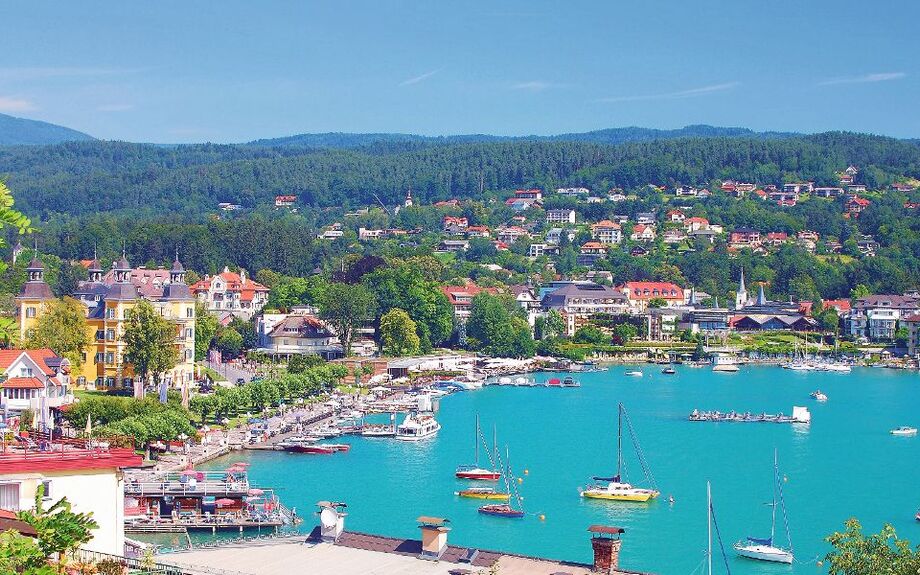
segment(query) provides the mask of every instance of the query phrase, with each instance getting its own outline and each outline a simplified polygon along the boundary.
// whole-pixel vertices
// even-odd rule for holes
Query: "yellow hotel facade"
[[[82,354],[82,365],[70,375],[76,386],[99,390],[132,388],[134,381],[133,367],[124,360],[125,348],[123,337],[126,323],[131,311],[141,298],[149,300],[162,316],[176,325],[176,346],[179,359],[177,365],[164,375],[164,380],[174,388],[194,381],[195,315],[195,299],[185,281],[185,271],[177,256],[169,272],[168,280],[156,289],[145,289],[145,295],[141,295],[132,279],[132,269],[124,254],[119,261],[113,263],[112,272],[105,277],[99,261],[95,257],[88,265],[88,280],[81,282],[72,296],[84,306],[90,343]],[[36,256],[27,266],[27,280],[16,300],[16,304],[20,339],[27,338],[49,302],[55,299],[53,292],[44,280],[44,265]]]

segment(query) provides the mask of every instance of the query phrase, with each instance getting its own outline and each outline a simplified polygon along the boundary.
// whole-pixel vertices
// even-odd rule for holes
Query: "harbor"
[[[691,572],[702,558],[706,529],[699,510],[705,508],[705,482],[710,479],[718,506],[720,527],[728,545],[749,535],[753,525],[770,524],[761,493],[769,493],[774,447],[778,451],[786,505],[797,558],[790,572],[813,573],[815,560],[828,550],[823,538],[841,527],[847,518],[859,515],[867,529],[877,530],[887,521],[911,539],[919,528],[914,518],[920,499],[915,480],[920,453],[920,440],[888,433],[899,425],[915,424],[920,405],[915,372],[854,367],[852,373],[814,372],[800,373],[774,367],[742,365],[737,374],[713,374],[710,370],[677,365],[673,376],[645,366],[611,366],[607,371],[573,374],[582,387],[565,390],[498,385],[444,395],[435,416],[442,429],[425,441],[401,442],[345,434],[334,441],[351,445],[348,452],[318,457],[264,450],[235,451],[201,468],[223,470],[238,462],[248,463],[251,483],[275,488],[284,503],[301,511],[322,498],[348,503],[351,529],[394,537],[416,537],[414,518],[422,512],[450,518],[455,544],[483,546],[527,555],[552,547],[559,558],[591,562],[583,540],[585,524],[613,524],[627,529],[630,545],[623,550],[623,563],[659,573]],[[525,516],[513,521],[476,512],[487,501],[455,496],[474,483],[454,477],[458,466],[471,462],[476,414],[490,443],[493,424],[502,450],[508,446],[524,499]],[[596,475],[616,472],[618,402],[626,406],[661,495],[645,503],[591,500],[578,496]],[[700,404],[725,412],[780,413],[794,405],[807,406],[812,416],[810,425],[699,425],[686,418]],[[857,477],[887,493],[884,499],[854,498],[839,477]],[[632,450],[624,449],[624,479],[643,487],[642,467]],[[764,567],[748,559],[731,556],[732,572],[744,574],[764,573]],[[234,538],[239,534],[192,532],[188,536],[197,543]],[[566,374],[536,373],[528,375],[539,382]],[[809,397],[818,388],[831,398],[823,403]],[[164,534],[170,544],[182,546],[180,535]],[[387,415],[369,416],[375,424],[387,425]],[[625,371],[644,370],[643,378],[627,377]],[[307,533],[312,522],[307,517],[297,528]],[[825,513],[811,512],[819,505]]]

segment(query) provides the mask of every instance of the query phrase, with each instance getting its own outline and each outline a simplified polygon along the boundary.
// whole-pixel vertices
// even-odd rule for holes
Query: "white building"
[[[87,448],[81,445],[56,443],[44,444],[41,450],[35,441],[19,445],[15,452],[0,453],[0,508],[13,512],[33,508],[38,489],[42,485],[47,507],[64,497],[71,503],[73,512],[91,513],[98,527],[92,531],[93,539],[82,547],[89,550],[124,556],[124,488],[122,468],[140,466],[143,459],[135,454],[133,448]]]
[[[246,320],[250,319],[267,304],[269,289],[265,286],[254,281],[242,269],[239,273],[231,272],[226,266],[222,273],[212,276],[206,275],[203,279],[191,286],[191,290],[198,300],[206,304],[210,312],[217,313],[222,313],[226,312]]]
[[[53,418],[52,411],[73,403],[74,398],[70,389],[70,365],[69,361],[56,355],[52,350],[46,348],[29,350],[0,350],[0,406],[0,410],[8,416],[18,416],[22,411],[31,410],[40,422],[45,420],[49,425]]]
[[[592,238],[603,244],[619,244],[622,240],[622,227],[618,224],[609,220],[603,220],[591,226],[591,232]]]
[[[576,214],[575,210],[567,209],[554,209],[546,211],[546,219],[547,223],[561,223],[574,225],[576,222]]]

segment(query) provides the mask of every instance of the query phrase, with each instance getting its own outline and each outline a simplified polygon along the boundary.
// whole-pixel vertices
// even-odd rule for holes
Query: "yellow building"
[[[132,269],[124,254],[119,261],[113,263],[112,273],[104,277],[100,262],[95,257],[88,265],[88,280],[80,283],[72,295],[85,306],[90,343],[83,354],[81,367],[71,376],[76,385],[99,389],[132,388],[134,375],[131,365],[124,361],[125,345],[123,338],[126,323],[131,311],[141,298],[149,300],[163,317],[176,324],[176,345],[179,358],[177,365],[164,375],[164,380],[175,388],[194,380],[195,299],[185,282],[185,271],[177,257],[164,284],[153,290],[144,285],[144,296],[132,280]],[[54,298],[49,286],[44,282],[44,267],[36,257],[27,267],[28,279],[17,299],[17,309],[21,336],[26,338],[48,302]]]

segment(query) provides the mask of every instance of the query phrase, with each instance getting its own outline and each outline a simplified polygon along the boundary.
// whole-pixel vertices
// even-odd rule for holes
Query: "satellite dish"
[[[338,519],[338,515],[336,511],[330,508],[324,508],[320,514],[320,520],[323,527],[328,529],[336,526]]]

